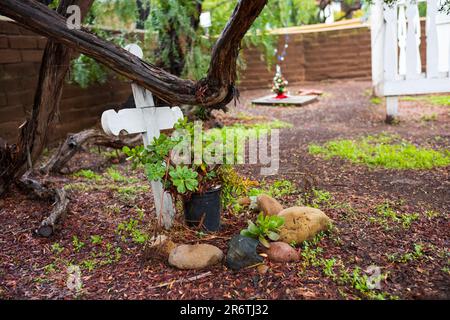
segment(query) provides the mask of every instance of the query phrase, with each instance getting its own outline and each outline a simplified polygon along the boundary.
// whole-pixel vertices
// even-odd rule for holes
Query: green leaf
[[[270,244],[263,236],[259,236],[258,238],[261,244],[267,248],[270,248]]]
[[[246,229],[242,230],[241,230],[240,234],[243,236],[251,238],[253,238],[253,235]]]
[[[280,236],[278,233],[271,231],[270,230],[267,234],[267,236],[268,236],[270,240],[275,241],[279,240]]]
[[[260,230],[252,221],[248,221],[248,226],[247,230],[251,233],[255,235],[258,235]]]
[[[177,189],[178,193],[183,194],[186,192],[186,188],[185,188],[184,184],[181,184],[177,186]]]

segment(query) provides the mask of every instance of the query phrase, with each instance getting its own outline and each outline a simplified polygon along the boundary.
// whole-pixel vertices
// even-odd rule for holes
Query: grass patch
[[[323,145],[313,144],[309,145],[309,152],[314,155],[319,155],[323,156],[327,159],[337,157],[349,160],[354,163],[363,164],[373,167],[381,167],[395,169],[430,169],[436,167],[443,167],[450,164],[450,153],[447,149],[442,152],[429,148],[418,147],[396,136],[382,134],[380,135],[363,137],[356,140],[352,140],[346,139],[329,141]]]
[[[416,101],[428,103],[437,106],[444,106],[449,107],[450,105],[450,95],[427,95],[423,96],[406,96],[401,98],[401,100],[406,101]]]
[[[296,187],[291,181],[282,179],[280,180],[276,180],[271,184],[264,181],[261,184],[261,188],[253,188],[248,192],[248,196],[258,196],[262,194],[266,194],[274,198],[280,199],[285,196],[293,194],[296,192]]]
[[[91,170],[85,170],[83,169],[73,174],[74,177],[80,177],[88,180],[92,180],[97,182],[102,180],[102,176],[96,173]]]

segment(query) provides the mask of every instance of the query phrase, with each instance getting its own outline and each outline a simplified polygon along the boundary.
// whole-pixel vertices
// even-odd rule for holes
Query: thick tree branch
[[[79,30],[71,30],[67,27],[65,19],[43,5],[33,0],[1,0],[0,5],[0,13],[18,22],[22,25],[40,34],[91,57],[122,75],[132,80],[151,91],[157,96],[170,104],[202,105],[206,107],[222,106],[232,99],[234,92],[234,83],[236,76],[236,60],[239,50],[241,41],[247,31],[266,4],[268,0],[240,0],[230,20],[213,49],[211,65],[206,79],[197,83],[193,81],[181,79],[134,56],[110,42],[103,40],[83,28]]]

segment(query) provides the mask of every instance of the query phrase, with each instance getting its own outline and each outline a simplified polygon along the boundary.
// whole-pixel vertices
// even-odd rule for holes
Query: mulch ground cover
[[[385,125],[384,105],[371,102],[369,94],[370,83],[363,81],[342,81],[325,83],[308,83],[301,87],[324,90],[319,102],[300,108],[251,106],[249,101],[268,92],[262,90],[242,93],[240,101],[225,123],[266,119],[277,119],[291,123],[293,127],[280,130],[280,174],[264,178],[264,184],[283,179],[291,181],[296,189],[278,199],[286,207],[297,205],[308,188],[329,192],[329,197],[316,203],[334,222],[334,228],[315,243],[316,256],[300,246],[304,254],[299,262],[286,264],[265,262],[270,269],[262,275],[254,267],[235,272],[221,265],[198,271],[180,271],[169,266],[163,261],[145,261],[142,246],[129,234],[119,232],[118,225],[137,223],[145,230],[153,221],[154,209],[152,196],[142,171],[131,171],[129,163],[112,159],[114,166],[126,179],[114,181],[104,168],[96,169],[94,164],[107,155],[86,150],[73,159],[71,165],[94,165],[94,169],[102,177],[98,180],[66,175],[50,177],[52,183],[70,190],[71,199],[69,211],[59,231],[49,239],[39,238],[32,233],[53,204],[33,199],[14,186],[0,202],[0,299],[362,299],[373,298],[375,293],[382,298],[419,299],[450,299],[449,231],[450,193],[449,167],[426,170],[398,170],[366,167],[340,159],[327,160],[308,153],[308,145],[339,138],[355,138],[369,134],[394,133],[415,144],[449,150],[450,135],[449,108],[421,101],[400,101],[400,122],[396,125]],[[211,243],[226,252],[229,239],[239,232],[255,214],[245,211],[237,216],[225,209],[222,230],[214,235],[184,227],[182,215],[178,217],[175,226],[168,234],[175,243]],[[371,290],[360,286],[359,280],[369,266],[377,266],[381,272],[379,289]],[[81,291],[70,290],[67,282],[69,265],[80,266],[82,284]],[[387,216],[380,217],[378,210],[386,201],[397,216],[417,214],[409,223]],[[239,172],[255,180],[262,181],[258,166],[243,165],[236,168]],[[197,280],[188,279],[199,275],[205,275]],[[242,113],[251,115],[243,121]],[[324,266],[325,261],[331,263],[331,268]]]

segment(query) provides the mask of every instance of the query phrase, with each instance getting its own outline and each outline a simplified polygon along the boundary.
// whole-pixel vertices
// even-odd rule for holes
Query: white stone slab
[[[252,103],[257,105],[278,106],[303,106],[310,103],[314,102],[318,100],[318,98],[316,95],[294,96],[288,96],[287,98],[283,99],[277,99],[276,100],[275,95],[271,95],[253,100]]]

